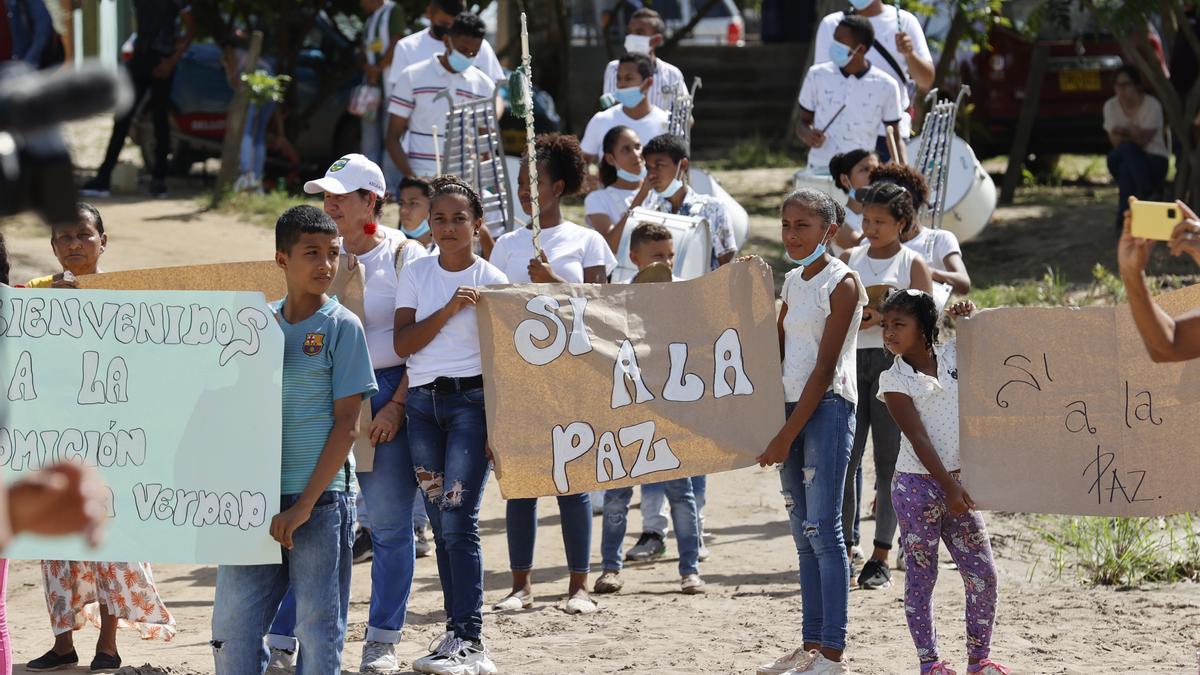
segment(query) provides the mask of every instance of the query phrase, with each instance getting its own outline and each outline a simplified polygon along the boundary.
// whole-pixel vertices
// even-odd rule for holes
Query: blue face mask
[[[810,265],[826,253],[827,248],[825,242],[821,242],[814,250],[811,254],[800,260],[793,259],[785,253],[785,257],[793,264],[803,267]]]
[[[839,68],[844,68],[852,60],[854,49],[840,42],[835,41],[830,44],[829,51],[830,60]]]
[[[856,200],[856,188],[851,188],[848,194],[849,199]]]
[[[662,200],[667,200],[674,196],[682,189],[683,185],[681,179],[677,176],[668,186],[665,190],[661,191],[656,190],[652,190],[656,197]]]
[[[644,91],[643,93],[640,87],[628,87],[626,88],[620,88],[616,89],[613,95],[617,102],[624,107],[629,108],[635,107],[641,103],[645,97]]]
[[[408,237],[414,239],[421,237],[430,232],[430,227],[427,218],[414,230],[411,231],[407,229],[401,228],[403,233]]]
[[[639,183],[647,176],[647,169],[643,166],[641,169],[640,173],[635,174],[622,169],[618,167],[616,173],[619,179],[623,181]]]
[[[873,4],[874,0],[849,0],[850,4],[858,11],[864,10],[872,4]]]
[[[451,68],[457,73],[462,73],[469,69],[475,62],[475,58],[465,56],[452,48],[448,57],[448,62]]]

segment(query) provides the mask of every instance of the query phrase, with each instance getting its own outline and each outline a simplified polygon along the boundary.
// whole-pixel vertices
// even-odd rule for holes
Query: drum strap
[[[903,85],[907,85],[909,81],[907,74],[900,66],[895,57],[877,40],[873,40],[873,46],[876,51],[880,53],[894,71],[898,74]]]

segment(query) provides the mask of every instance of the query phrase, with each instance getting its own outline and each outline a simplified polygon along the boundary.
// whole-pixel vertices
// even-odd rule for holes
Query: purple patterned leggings
[[[982,515],[975,510],[956,516],[949,512],[945,499],[945,492],[934,478],[928,475],[896,472],[892,486],[892,500],[898,517],[901,543],[906,560],[905,607],[907,622],[921,663],[938,661],[937,632],[934,624],[933,593],[938,574],[939,539],[944,542],[963,578],[966,594],[966,627],[968,654],[971,659],[983,659],[989,656],[997,596],[996,568]]]

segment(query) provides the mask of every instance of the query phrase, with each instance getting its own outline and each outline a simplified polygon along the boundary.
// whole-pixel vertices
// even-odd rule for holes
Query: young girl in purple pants
[[[1008,675],[1009,669],[988,659],[997,597],[996,569],[984,520],[959,480],[958,378],[955,343],[937,344],[938,311],[931,295],[911,288],[893,293],[883,305],[883,338],[886,349],[896,356],[893,366],[879,376],[879,396],[904,434],[892,484],[892,499],[898,518],[900,538],[907,564],[904,610],[924,675],[955,675],[955,671],[939,656],[933,609],[933,592],[938,573],[939,540],[945,543],[963,578],[966,592],[966,627],[969,664],[968,674]],[[976,309],[968,300],[951,307],[951,315],[967,317]]]

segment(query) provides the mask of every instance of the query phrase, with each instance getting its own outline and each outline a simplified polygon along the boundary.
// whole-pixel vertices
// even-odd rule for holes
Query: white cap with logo
[[[369,190],[382,198],[386,192],[384,175],[379,166],[363,155],[359,154],[348,154],[335,161],[329,168],[323,178],[306,182],[304,186],[305,192],[311,194],[326,192],[337,194],[345,194],[362,189]]]

